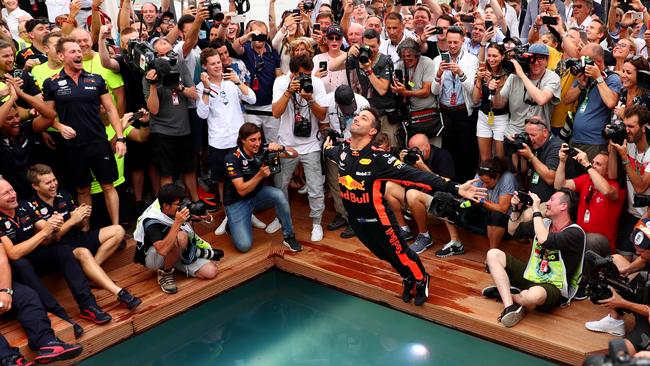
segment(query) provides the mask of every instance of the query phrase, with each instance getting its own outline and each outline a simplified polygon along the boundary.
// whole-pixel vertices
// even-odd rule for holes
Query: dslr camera
[[[411,166],[416,164],[418,160],[418,158],[420,158],[424,160],[424,155],[422,151],[417,147],[413,147],[408,149],[403,159],[406,164],[411,165]]]
[[[633,207],[643,207],[650,206],[650,195],[642,194],[634,194],[633,199]]]
[[[624,299],[634,302],[639,302],[637,292],[637,288],[633,287],[628,279],[620,274],[618,269],[615,265],[611,256],[603,258],[593,251],[589,250],[585,252],[585,260],[591,264],[592,268],[592,272],[588,283],[586,287],[586,294],[595,305],[601,300],[607,299],[612,297],[612,292],[609,287],[614,288]],[[639,276],[645,275],[640,273]],[[645,276],[648,276],[646,271]]]
[[[281,151],[270,151],[268,148],[268,144],[263,144],[263,151],[261,159],[261,163],[269,167],[271,174],[275,174],[281,172],[280,158],[280,154],[285,150],[284,145]]]
[[[589,355],[583,363],[583,366],[650,366],[650,360],[639,358],[634,358],[629,355],[624,339],[612,339],[609,343],[609,353],[606,355]],[[647,338],[646,334],[642,334],[642,338]]]
[[[528,134],[524,132],[522,132],[513,136],[512,140],[508,138],[504,139],[504,145],[506,153],[510,155],[514,154],[518,151],[524,148],[524,144],[530,147],[532,143]]]
[[[527,207],[528,207],[532,206],[533,202],[532,198],[528,193],[524,191],[518,190],[517,193],[518,198],[519,196],[520,203],[516,209],[515,211],[522,211]]]
[[[606,125],[601,132],[601,135],[605,138],[621,146],[627,138],[627,133],[625,125],[622,123],[617,123],[613,122]]]
[[[339,132],[332,128],[327,128],[322,132],[322,136],[324,136],[323,140],[325,140],[329,136],[330,140],[334,146],[341,144],[344,138],[343,134]]]
[[[174,88],[178,86],[180,82],[180,72],[173,70],[177,63],[177,54],[172,51],[161,57],[156,57],[156,52],[153,47],[149,43],[134,39],[129,41],[128,46],[128,62],[131,68],[137,70],[144,75],[151,69],[156,69],[157,79],[151,82],[155,84],[159,83],[166,88]]]
[[[312,126],[311,120],[302,116],[297,112],[294,118],[294,122],[293,133],[295,137],[300,137],[307,138],[311,136]]]
[[[301,74],[297,79],[300,83],[300,90],[305,92],[306,93],[313,93],[313,86],[311,76],[306,74]]]
[[[583,74],[585,71],[585,66],[590,65],[595,65],[594,61],[587,56],[583,56],[580,58],[570,58],[565,61],[566,68],[570,70],[571,74],[574,75]]]
[[[370,62],[370,61],[373,57],[373,53],[370,47],[366,45],[360,45],[359,50],[358,61],[363,64]]]
[[[222,8],[220,3],[219,0],[207,0],[206,4],[210,19],[211,19],[217,22],[221,22],[225,19],[225,15],[222,11]]]
[[[315,5],[314,0],[304,0],[303,4],[303,8],[305,12],[313,11],[315,9]]]
[[[532,54],[528,53],[528,45],[521,45],[523,46],[518,46],[506,54],[507,60],[504,61],[502,66],[504,73],[509,74],[515,74],[515,68],[511,60],[516,60],[521,66],[524,73],[528,74],[530,71],[530,59]]]
[[[199,221],[198,217],[202,217],[207,215],[207,210],[204,203],[199,201],[193,203],[190,199],[186,197],[179,203],[178,210],[179,211],[183,210],[184,208],[188,208],[193,221]]]
[[[471,203],[465,199],[459,198],[448,192],[443,192],[439,191],[439,192],[434,193],[432,201],[429,207],[428,212],[437,217],[453,224],[461,224],[463,211],[472,205]]]

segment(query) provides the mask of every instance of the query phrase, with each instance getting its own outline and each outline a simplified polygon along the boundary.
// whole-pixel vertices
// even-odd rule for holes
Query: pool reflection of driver
[[[403,279],[403,291],[402,298],[406,303],[415,297],[415,305],[422,305],[427,300],[429,276],[417,254],[408,247],[389,206],[384,206],[382,197],[385,187],[385,182],[390,181],[407,186],[416,186],[427,192],[444,191],[455,193],[463,197],[476,201],[486,196],[486,189],[473,186],[473,180],[460,185],[444,179],[433,173],[422,171],[406,165],[392,155],[372,148],[373,139],[380,131],[381,127],[378,112],[373,107],[362,110],[354,119],[350,127],[351,138],[349,142],[336,146],[327,138],[324,146],[326,158],[338,162],[340,194],[349,219],[349,223],[363,244],[377,257],[390,263]]]
[[[255,211],[274,206],[277,217],[266,229],[266,233],[272,233],[278,230],[281,224],[283,231],[283,244],[294,252],[303,250],[301,245],[296,241],[291,219],[289,204],[281,189],[263,184],[264,179],[271,175],[270,168],[264,164],[261,148],[262,142],[261,128],[252,123],[244,123],[240,128],[237,143],[238,147],[224,157],[227,179],[224,186],[223,199],[232,241],[236,248],[243,253],[251,249],[253,238],[251,216]],[[297,151],[290,147],[284,147],[276,143],[270,143],[267,148],[271,152],[279,152],[281,158],[294,158],[298,156]]]

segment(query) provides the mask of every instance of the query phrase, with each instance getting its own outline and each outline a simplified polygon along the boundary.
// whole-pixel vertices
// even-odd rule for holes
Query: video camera
[[[190,199],[186,197],[179,203],[178,210],[179,211],[183,210],[184,208],[188,208],[191,216],[197,217],[198,218],[192,218],[192,221],[199,221],[198,217],[203,217],[207,215],[207,210],[204,203],[199,201],[193,203]]]
[[[528,74],[530,71],[530,59],[532,56],[532,54],[528,53],[528,45],[516,46],[513,50],[512,50],[507,53],[507,60],[504,61],[502,66],[503,70],[506,74],[515,74],[515,68],[511,60],[516,60],[521,66],[524,73]]]
[[[585,71],[585,66],[590,65],[595,65],[594,61],[587,56],[583,56],[580,58],[570,58],[565,61],[566,68],[570,70],[571,74],[574,75],[583,74]]]
[[[151,83],[161,83],[164,88],[176,88],[180,83],[180,73],[172,70],[177,63],[177,54],[171,50],[167,55],[160,57],[156,57],[156,51],[148,42],[140,41],[135,39],[128,42],[128,61],[131,67],[143,74],[152,69],[156,70],[157,78]]]
[[[374,56],[372,51],[370,47],[366,45],[360,45],[359,50],[358,59],[359,63],[365,64],[369,62],[373,57]]]
[[[592,272],[588,283],[586,287],[586,294],[595,305],[600,301],[612,297],[612,292],[609,288],[610,285],[613,288],[625,299],[634,302],[639,302],[637,290],[630,285],[630,281],[625,277],[620,274],[618,269],[615,265],[611,256],[603,258],[593,251],[589,250],[585,252],[585,260],[591,264],[592,268]]]
[[[642,194],[634,194],[633,199],[633,207],[643,207],[650,206],[650,195]]]
[[[583,363],[583,366],[650,366],[650,360],[638,358],[632,358],[628,353],[625,341],[624,339],[612,339],[609,343],[609,353],[606,355],[589,355]]]
[[[271,174],[275,174],[281,172],[280,158],[280,154],[285,150],[284,146],[281,151],[270,151],[268,148],[268,144],[263,144],[263,150],[261,162],[268,167],[269,167]]]
[[[410,165],[414,165],[418,162],[418,158],[420,158],[424,159],[424,155],[422,151],[417,147],[414,147],[407,150],[406,154],[403,159],[406,164]]]
[[[605,138],[621,146],[627,138],[627,133],[626,126],[622,123],[613,122],[604,126],[603,130],[601,131],[601,135]]]
[[[518,151],[524,148],[524,144],[530,147],[532,143],[529,136],[526,132],[522,132],[513,136],[512,140],[508,138],[504,139],[504,147],[507,154],[510,155],[514,154]]]

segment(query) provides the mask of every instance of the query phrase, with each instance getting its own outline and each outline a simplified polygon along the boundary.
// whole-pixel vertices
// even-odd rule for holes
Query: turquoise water
[[[552,364],[543,360],[391,309],[279,271],[271,271],[158,326],[84,361],[82,365],[214,365],[251,366],[318,366],[322,365],[351,366],[467,365],[531,366]],[[182,289],[177,296],[182,296]]]

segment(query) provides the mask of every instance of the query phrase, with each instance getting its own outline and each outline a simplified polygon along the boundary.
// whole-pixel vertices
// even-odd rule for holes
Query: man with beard
[[[50,32],[48,19],[43,18],[29,19],[25,25],[25,29],[31,41],[31,46],[17,53],[16,58],[16,68],[24,69],[29,72],[34,66],[47,61],[47,56],[44,51],[43,38]]]

